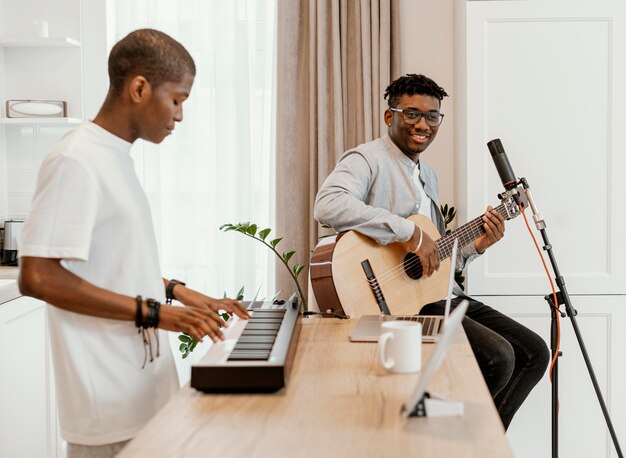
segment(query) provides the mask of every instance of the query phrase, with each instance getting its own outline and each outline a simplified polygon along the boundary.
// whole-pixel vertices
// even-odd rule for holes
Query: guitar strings
[[[458,237],[461,241],[461,245],[466,240],[465,235],[473,236],[476,232],[477,227],[474,227],[478,220],[474,220],[469,223],[458,230],[457,232],[449,234],[436,241],[438,246],[441,260],[446,259],[451,253],[451,249],[454,239]],[[421,276],[421,261],[416,255],[408,261],[404,261],[378,276],[377,279],[379,284],[385,283],[401,274],[406,270],[414,267],[419,264],[418,273]]]
[[[459,238],[464,246],[466,238],[463,236],[469,236],[469,240],[475,238],[484,232],[482,220],[482,216],[471,221],[454,232],[447,235],[436,241],[441,254],[440,259],[446,259],[451,253],[451,247],[455,238]],[[381,274],[376,280],[380,286],[381,285],[402,274],[405,269],[413,267],[422,261],[416,256],[409,261],[406,261]],[[505,218],[507,214],[504,204],[494,208]],[[421,264],[417,273],[421,276]],[[373,289],[377,289],[369,280],[365,280],[371,283]]]
[[[478,236],[485,232],[483,228],[482,216],[469,222],[457,230],[444,236],[436,241],[440,254],[440,260],[443,260],[450,256],[453,243],[455,238],[459,238],[463,247],[467,239],[472,240]],[[373,290],[379,292],[383,284],[385,284],[406,272],[406,270],[414,267],[418,264],[417,274],[421,277],[423,270],[421,265],[421,261],[417,255],[408,261],[404,261],[379,275],[372,280],[365,278]],[[494,209],[502,216],[506,218],[507,214],[505,206],[506,205],[502,204]]]

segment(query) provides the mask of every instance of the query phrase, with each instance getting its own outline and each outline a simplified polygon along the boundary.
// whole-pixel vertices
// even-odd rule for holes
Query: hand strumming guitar
[[[407,251],[415,253],[419,258],[422,265],[424,277],[430,277],[435,271],[439,269],[440,259],[437,245],[433,240],[426,232],[421,230],[416,224],[415,229],[411,238],[402,244]],[[420,237],[422,238],[421,245],[418,247],[420,241]]]

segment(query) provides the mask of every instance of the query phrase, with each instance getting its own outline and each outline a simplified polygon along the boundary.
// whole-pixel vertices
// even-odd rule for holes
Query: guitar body
[[[439,269],[429,278],[411,278],[417,276],[405,267],[405,262],[412,264],[419,260],[415,255],[407,253],[401,244],[380,245],[371,239],[355,231],[350,231],[340,235],[334,243],[321,243],[316,247],[311,260],[311,282],[320,310],[324,312],[330,309],[337,313],[347,314],[353,317],[381,313],[376,297],[361,264],[363,260],[368,260],[391,314],[416,314],[424,304],[443,299],[447,292],[451,263],[449,258],[442,260]],[[414,222],[434,240],[438,240],[440,235],[435,225],[427,218],[421,215],[413,215],[407,219]]]
[[[454,241],[458,241],[459,250],[485,233],[482,216],[476,218],[442,237],[431,220],[421,215],[413,215],[407,219],[414,222],[435,241],[439,252],[440,268],[429,278],[422,278],[419,258],[413,253],[409,253],[398,243],[380,245],[371,239],[354,231],[339,234],[336,239],[322,239],[313,252],[310,264],[311,285],[321,311],[356,316],[381,313],[380,303],[385,303],[392,315],[409,315],[418,313],[423,305],[444,299],[447,293],[451,264],[450,258]],[[516,217],[529,205],[524,190],[520,187],[507,190],[499,195],[502,204],[493,209],[507,221]],[[366,268],[371,270],[367,275],[363,266],[365,260]]]

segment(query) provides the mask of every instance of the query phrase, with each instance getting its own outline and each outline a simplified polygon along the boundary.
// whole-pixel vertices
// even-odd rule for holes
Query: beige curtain
[[[276,233],[285,237],[279,248],[283,251],[290,249],[296,250],[294,261],[308,266],[310,254],[317,242],[320,234],[317,222],[313,218],[314,199],[321,184],[334,167],[338,158],[346,149],[381,136],[384,124],[382,115],[386,106],[383,100],[384,90],[392,79],[399,76],[399,33],[398,0],[277,0],[277,47],[276,166]],[[295,286],[283,265],[277,265],[277,290],[293,291]],[[300,275],[300,282],[306,294],[308,267]]]

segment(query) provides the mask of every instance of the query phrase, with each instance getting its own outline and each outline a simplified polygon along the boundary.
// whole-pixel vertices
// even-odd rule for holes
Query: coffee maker
[[[24,220],[8,220],[4,222],[4,234],[2,246],[2,255],[0,259],[0,265],[11,266],[18,266],[18,251],[21,240],[21,232],[24,224]]]

